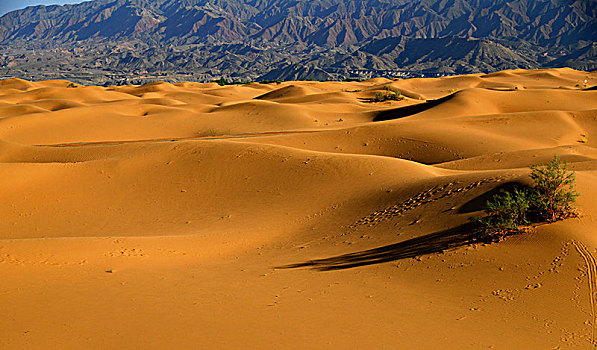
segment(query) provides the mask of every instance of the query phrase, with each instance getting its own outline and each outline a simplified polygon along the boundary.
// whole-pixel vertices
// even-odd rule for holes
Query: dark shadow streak
[[[488,201],[492,200],[495,196],[504,192],[512,192],[516,189],[530,190],[530,187],[520,182],[511,181],[511,182],[504,183],[491,190],[484,193],[470,200],[459,208],[457,212],[460,213],[470,213],[484,210]]]
[[[374,122],[398,119],[406,117],[417,114],[437,106],[447,101],[453,97],[453,95],[450,95],[434,100],[429,100],[426,102],[394,109],[381,111],[375,116],[373,120]]]
[[[435,253],[477,242],[479,235],[479,227],[473,223],[468,223],[454,228],[411,239],[398,243],[373,249],[328,258],[313,260],[302,263],[293,264],[279,267],[281,269],[288,269],[308,267],[321,271],[328,271],[345,269],[375,264],[404,259],[412,258],[423,255]]]

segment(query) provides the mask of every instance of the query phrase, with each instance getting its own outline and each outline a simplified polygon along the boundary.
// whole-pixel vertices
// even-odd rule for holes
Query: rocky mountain
[[[0,75],[39,79],[64,76],[83,83],[110,83],[124,79],[143,80],[209,80],[222,77],[232,80],[279,79],[340,79],[350,77],[429,75],[495,71],[510,68],[532,68],[566,66],[589,70],[597,68],[597,0],[96,0],[75,5],[31,7],[9,13],[0,18]]]

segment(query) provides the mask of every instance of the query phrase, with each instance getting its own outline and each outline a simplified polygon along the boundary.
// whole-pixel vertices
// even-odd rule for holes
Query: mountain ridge
[[[162,76],[207,80],[223,76],[232,80],[253,80],[271,76],[276,72],[295,71],[294,67],[304,67],[304,71],[325,72],[330,79],[353,77],[365,78],[390,72],[394,75],[475,73],[514,68],[545,68],[564,64],[579,69],[591,70],[597,68],[597,59],[592,48],[597,37],[597,1],[593,0],[417,0],[301,0],[291,1],[269,0],[97,0],[74,5],[37,6],[11,12],[0,18],[0,74],[28,78],[47,78],[50,74],[43,71],[68,73],[80,82],[105,83],[135,74],[141,79]],[[292,74],[275,78],[314,79],[308,74]],[[375,52],[375,46],[384,46],[384,52]]]

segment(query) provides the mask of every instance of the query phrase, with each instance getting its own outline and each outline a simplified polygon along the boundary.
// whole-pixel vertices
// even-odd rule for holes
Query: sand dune
[[[492,74],[405,80],[374,79],[361,82],[290,82],[221,87],[215,84],[157,82],[141,86],[83,87],[64,81],[31,82],[15,79],[0,81],[0,303],[4,316],[0,320],[0,349],[51,348],[261,348],[537,349],[552,348],[569,349],[588,348],[596,344],[597,216],[597,92],[589,88],[597,82],[597,73],[555,69],[535,71],[512,70]],[[517,183],[529,184],[529,166],[548,162],[556,153],[577,172],[580,218],[538,227],[531,232],[493,245],[467,244],[469,217],[479,214],[486,198]],[[401,91],[404,100],[372,103],[368,100],[387,87]]]

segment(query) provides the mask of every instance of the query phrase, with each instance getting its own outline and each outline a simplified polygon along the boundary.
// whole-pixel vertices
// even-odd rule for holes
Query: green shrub
[[[394,100],[396,101],[405,99],[402,97],[401,92],[397,90],[393,90],[390,86],[385,86],[387,87],[383,88],[387,91],[383,93],[381,92],[377,92],[371,102],[382,102],[390,100]]]
[[[544,167],[535,166],[531,167],[532,171],[530,176],[535,183],[534,188],[536,196],[532,209],[538,220],[552,222],[565,219],[574,215],[575,210],[574,206],[576,199],[579,195],[575,190],[575,173],[568,170],[567,163],[560,162],[559,157],[555,155],[555,158]]]
[[[492,240],[500,239],[505,236],[521,232],[530,224],[544,222],[552,222],[572,217],[576,215],[574,204],[579,194],[574,190],[575,184],[575,173],[569,170],[566,163],[560,162],[559,157],[555,156],[546,166],[532,166],[530,176],[534,183],[532,188],[516,188],[511,192],[503,191],[487,202],[485,209],[486,216],[472,219],[480,225],[480,231],[484,238]]]
[[[531,190],[525,189],[515,189],[513,192],[503,191],[487,202],[485,210],[487,216],[475,219],[481,225],[484,235],[491,237],[500,237],[519,232],[519,227],[530,224],[528,216],[528,212],[532,204],[534,195]]]
[[[218,83],[218,85],[223,86],[230,85],[230,81],[229,83],[225,78],[221,77],[220,79],[213,81],[214,82]]]
[[[279,85],[280,84],[283,82],[281,79],[277,79],[273,80],[263,80],[258,83],[262,84],[266,84],[275,83]]]
[[[212,81],[214,82],[221,86],[236,85],[242,85],[252,83],[252,81],[238,81],[240,82],[229,81],[222,77],[220,79]]]

